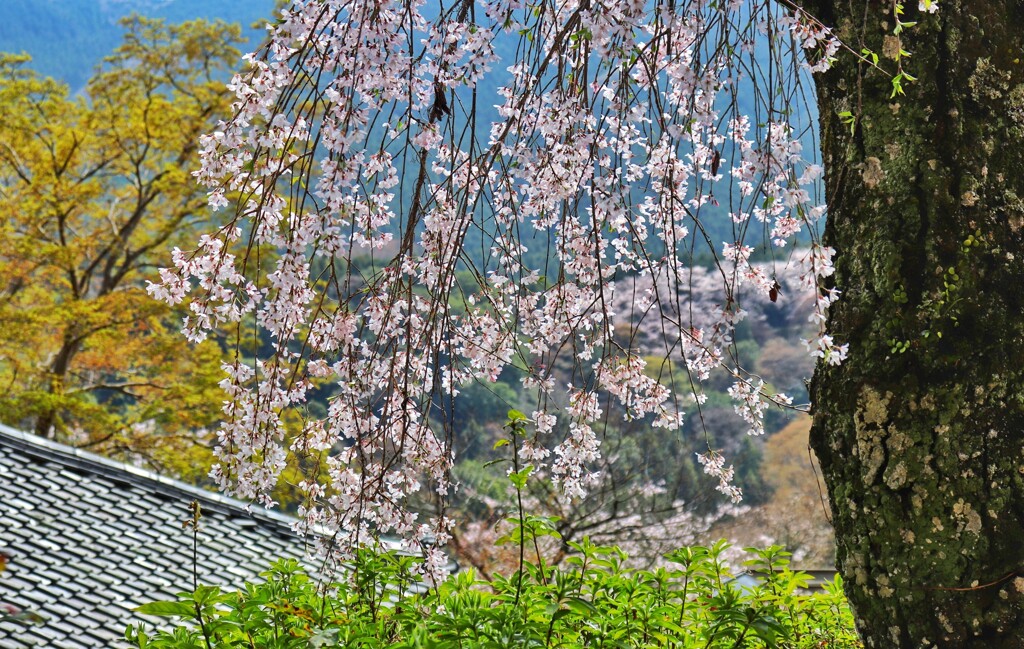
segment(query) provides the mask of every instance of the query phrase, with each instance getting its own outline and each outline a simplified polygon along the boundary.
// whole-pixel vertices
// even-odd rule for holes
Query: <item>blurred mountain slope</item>
[[[173,23],[200,18],[241,24],[251,50],[263,36],[262,27],[255,29],[251,26],[266,20],[271,14],[274,4],[273,0],[3,0],[0,4],[0,51],[27,53],[33,57],[32,69],[66,82],[73,93],[82,89],[95,68],[121,41],[124,30],[118,20],[134,12],[148,17],[163,18]]]

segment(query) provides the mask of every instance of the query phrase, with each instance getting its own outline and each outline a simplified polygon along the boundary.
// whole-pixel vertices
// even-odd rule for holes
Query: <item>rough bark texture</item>
[[[856,49],[863,45],[880,54],[880,67],[895,71],[894,47],[914,53],[903,65],[920,80],[905,84],[906,96],[891,97],[891,78],[846,57],[817,80],[829,210],[825,241],[837,249],[836,285],[844,291],[829,320],[834,336],[850,343],[849,360],[839,367],[820,367],[812,386],[814,410],[812,441],[828,483],[838,545],[837,557],[864,641],[870,647],[1024,647],[1024,28],[1024,2],[946,1],[936,16],[924,17],[907,1],[907,20],[924,19],[894,42],[890,3],[821,2],[809,7]],[[845,110],[857,117],[853,130],[839,115]]]

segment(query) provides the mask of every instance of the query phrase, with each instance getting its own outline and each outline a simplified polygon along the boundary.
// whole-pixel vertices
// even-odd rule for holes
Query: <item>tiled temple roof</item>
[[[129,623],[144,620],[132,609],[148,601],[174,598],[175,593],[193,590],[193,542],[191,529],[183,529],[183,522],[190,518],[190,502],[199,501],[203,513],[198,542],[198,575],[201,583],[235,588],[267,569],[274,559],[284,557],[303,558],[305,543],[291,530],[292,518],[253,506],[249,512],[245,503],[146,471],[0,425],[0,551],[11,557],[0,576],[0,649],[31,647],[61,648],[124,647],[123,631]],[[2,617],[4,603],[43,620],[33,624]]]

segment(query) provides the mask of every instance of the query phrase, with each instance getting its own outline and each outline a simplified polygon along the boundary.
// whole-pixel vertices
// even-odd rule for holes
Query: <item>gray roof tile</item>
[[[0,649],[23,649],[27,647],[125,648],[124,627],[142,619],[133,609],[144,603],[192,590],[193,569],[204,583],[236,588],[266,569],[273,559],[283,557],[303,558],[307,545],[290,530],[294,519],[213,493],[0,425],[0,493],[11,496],[0,500],[0,546],[14,554],[6,572],[0,574],[0,601],[42,615],[47,621],[31,626],[0,620]],[[197,566],[193,567],[192,533],[181,528],[193,499],[202,503],[204,518],[200,529]],[[319,562],[308,562],[311,571],[318,570]]]
[[[132,609],[143,603],[192,589],[192,536],[180,523],[189,517],[188,503],[198,499],[203,505],[204,517],[199,539],[199,573],[204,581],[237,588],[266,568],[273,557],[303,557],[304,545],[291,530],[289,517],[255,508],[247,513],[245,504],[21,432],[0,426],[0,493],[6,494],[0,505],[0,545],[15,554],[6,571],[0,575],[0,601],[42,615],[47,621],[32,626],[8,621],[0,621],[0,649],[124,647],[123,630],[127,624],[142,620]]]

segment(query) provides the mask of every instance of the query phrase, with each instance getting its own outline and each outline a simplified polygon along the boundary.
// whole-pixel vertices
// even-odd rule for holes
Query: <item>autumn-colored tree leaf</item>
[[[5,118],[0,124],[0,202],[5,216],[0,223],[0,408],[0,420],[47,437],[137,461],[193,479],[206,475],[208,452],[194,434],[217,420],[222,397],[217,386],[222,350],[213,342],[193,348],[177,334],[184,312],[147,297],[144,283],[155,275],[154,262],[183,239],[192,239],[207,198],[191,176],[199,135],[212,127],[211,118],[230,109],[224,86],[227,68],[238,60],[239,28],[200,20],[171,27],[160,21],[136,17],[125,20],[125,41],[104,63],[82,95],[71,96],[65,86],[32,73],[26,56],[0,55],[0,102]]]

